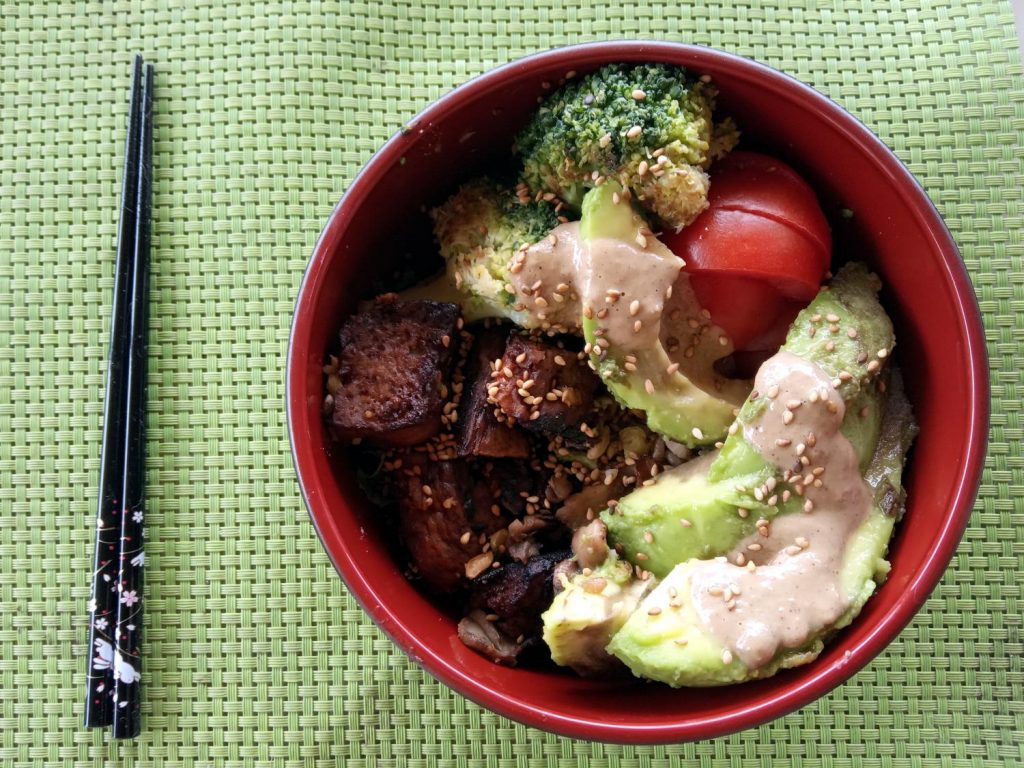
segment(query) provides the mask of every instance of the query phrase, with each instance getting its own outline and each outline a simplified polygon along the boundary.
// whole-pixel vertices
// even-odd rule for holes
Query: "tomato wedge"
[[[831,248],[831,236],[829,227],[812,188],[789,166],[774,158],[759,153],[734,151],[713,166],[713,182],[709,194],[709,203],[717,210],[747,211],[788,225],[812,240],[817,247],[822,271],[828,270]]]
[[[713,270],[700,270],[689,273],[690,284],[700,305],[711,312],[713,322],[725,331],[736,349],[744,349],[765,332],[766,317],[769,322],[786,306],[786,301],[774,287],[761,280],[745,276],[738,276]]]
[[[683,231],[663,234],[662,241],[686,262],[685,270],[701,305],[711,313],[712,320],[730,336],[737,351],[760,351],[777,348],[784,339],[786,329],[799,309],[817,294],[828,268],[831,254],[831,233],[812,189],[793,169],[775,158],[751,152],[734,152],[712,167],[708,209]]]

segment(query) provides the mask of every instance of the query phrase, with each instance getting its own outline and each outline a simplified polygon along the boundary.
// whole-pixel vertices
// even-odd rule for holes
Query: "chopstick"
[[[118,584],[119,596],[115,644],[113,733],[115,738],[130,738],[138,735],[141,728],[140,706],[143,567],[144,563],[143,532],[145,476],[145,411],[148,316],[148,287],[151,222],[152,110],[154,67],[147,63],[143,82],[141,127],[137,184],[135,242],[131,295],[130,331],[127,358],[127,387],[125,404],[124,447],[120,541],[121,546]]]
[[[142,531],[144,488],[144,426],[150,225],[153,67],[136,54],[134,61],[122,188],[104,416],[89,635],[85,726],[94,727],[113,725],[114,737],[129,737],[139,734],[141,608],[143,562]]]
[[[90,616],[86,695],[84,719],[86,727],[104,727],[112,724],[114,644],[118,600],[117,585],[120,549],[121,497],[124,455],[123,442],[127,352],[131,298],[129,293],[135,242],[139,141],[141,129],[142,85],[142,57],[137,55],[134,60],[122,185],[105,400],[92,590],[89,606]]]

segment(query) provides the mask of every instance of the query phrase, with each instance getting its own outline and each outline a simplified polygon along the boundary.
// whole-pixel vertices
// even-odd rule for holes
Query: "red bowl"
[[[558,49],[510,63],[464,84],[428,107],[373,157],[335,208],[315,248],[297,299],[287,366],[287,404],[290,438],[299,482],[316,529],[335,567],[369,615],[411,658],[444,683],[478,703],[512,719],[564,735],[615,742],[652,743],[704,739],[754,726],[808,704],[859,671],[901,631],[938,583],[968,522],[985,455],[989,396],[988,371],[981,320],[971,284],[953,240],[926,194],[892,152],[861,123],[826,97],[782,73],[736,56],[696,46],[648,42],[609,42]],[[909,507],[891,549],[892,573],[852,626],[840,634],[814,663],[764,681],[696,692],[640,683],[587,681],[567,673],[498,667],[461,645],[453,619],[407,582],[389,548],[389,532],[377,528],[373,508],[361,494],[343,457],[332,456],[320,413],[324,351],[346,315],[393,260],[414,248],[431,248],[425,207],[441,201],[458,182],[508,154],[513,136],[544,94],[571,70],[583,73],[614,61],[667,61],[713,77],[720,89],[720,108],[734,116],[745,131],[744,147],[759,146],[788,160],[806,176],[831,214],[839,257],[851,255],[869,262],[885,281],[884,301],[896,324],[900,359],[921,428],[906,479]]]

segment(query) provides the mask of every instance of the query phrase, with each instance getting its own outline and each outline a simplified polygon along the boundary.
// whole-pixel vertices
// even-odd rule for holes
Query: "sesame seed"
[[[788,409],[783,412],[783,424],[788,425],[794,420],[794,414]]]
[[[599,140],[599,147],[603,148],[607,147],[610,143],[612,138],[610,134],[606,133]]]
[[[675,373],[679,370],[679,363],[671,363],[666,369],[666,373],[671,375]]]
[[[879,360],[871,360],[867,365],[867,369],[870,373],[878,370],[880,366]]]
[[[769,399],[773,399],[777,397],[779,393],[779,387],[776,385],[771,385],[768,389],[766,394]]]
[[[797,410],[802,404],[802,400],[792,399],[787,401],[786,405],[788,409],[793,410]]]
[[[791,444],[791,440],[787,438],[778,438],[775,442],[778,447],[787,447]]]
[[[624,367],[627,371],[634,372],[637,370],[637,366],[633,363],[629,362],[624,363]]]
[[[879,350],[876,354],[879,359],[884,359],[888,356],[889,352],[887,349],[884,348]]]
[[[638,172],[637,170],[639,176],[644,176],[649,168],[647,161],[641,161],[638,166]]]
[[[619,193],[614,191],[612,196],[613,202],[613,204],[619,205],[621,199]]]
[[[834,314],[829,314],[826,316],[826,320],[830,323],[834,323],[838,322],[840,318],[836,315]]]
[[[645,531],[643,535],[645,542],[649,543],[649,544],[653,542],[653,534],[649,531]]]
[[[629,138],[634,138],[638,136],[642,133],[642,129],[640,125],[635,125],[627,130],[626,135]]]
[[[853,375],[846,371],[841,371],[838,376],[841,381],[846,382],[853,380]]]
[[[641,306],[639,300],[634,300],[630,303],[629,310],[629,314],[632,316],[636,316],[639,312]]]
[[[809,542],[807,538],[802,536],[799,536],[794,539],[796,545],[805,550],[809,546]]]
[[[770,506],[776,506],[778,502],[778,495],[771,495],[767,500],[767,504]]]
[[[796,456],[802,456],[806,449],[805,443],[798,443],[795,449]]]
[[[784,551],[788,554],[792,556],[798,554],[802,551],[801,548],[795,545],[791,545],[786,547]]]
[[[609,312],[608,308],[603,308],[597,312],[598,319],[603,319],[607,317]],[[606,301],[610,300],[606,298]]]
[[[669,285],[665,292],[665,296],[666,300],[671,299],[672,297],[673,290],[673,286]]]
[[[645,99],[647,94],[641,89],[634,89],[631,94],[633,99],[637,101],[641,101]]]
[[[645,561],[649,559],[647,555],[645,553],[641,552],[637,552],[636,555],[636,559],[641,561]]]
[[[698,427],[694,427],[691,431],[691,433],[695,439],[699,440],[703,440],[704,436],[702,432]]]
[[[592,309],[589,305],[584,307],[583,311],[584,317],[588,319],[592,319],[594,314]]]
[[[825,344],[825,348],[827,352],[833,352],[835,349],[835,344],[834,342],[830,340]]]
[[[542,296],[538,296],[535,300],[536,307],[545,308],[549,306],[549,302]]]
[[[758,501],[764,501],[764,491],[760,488],[756,488],[754,492],[755,499]]]
[[[651,379],[646,379],[644,385],[646,390],[648,394],[654,394],[655,390],[655,387]]]
[[[742,519],[746,519],[749,515],[749,510],[742,507],[738,507],[737,512],[738,516]]]
[[[647,241],[646,237],[642,234],[637,234],[636,239],[635,237],[636,242],[641,249],[645,249],[647,246]]]
[[[638,319],[634,322],[633,329],[634,333],[638,333],[642,329],[643,325],[642,320]]]
[[[471,538],[471,531],[466,531],[460,538],[460,543],[463,545],[467,545]]]
[[[738,422],[733,422],[728,429],[728,435],[735,435],[738,430]]]
[[[733,655],[729,649],[725,649],[722,653],[721,658],[724,665],[730,665],[733,661]]]
[[[856,329],[851,327],[847,331],[847,336],[852,339],[853,339],[857,338],[858,334],[857,330]]]
[[[746,548],[750,551],[754,551],[754,552],[762,550],[762,545],[758,543],[750,543]]]

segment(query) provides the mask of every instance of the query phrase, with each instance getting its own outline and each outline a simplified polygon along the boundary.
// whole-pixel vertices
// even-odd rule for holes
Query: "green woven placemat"
[[[0,4],[0,563],[0,766],[176,765],[647,766],[685,765],[907,768],[1024,765],[1021,593],[1024,466],[1021,421],[1024,290],[1021,235],[1022,82],[1009,2],[980,2],[963,9],[917,0],[608,4],[568,12],[561,0],[454,2],[431,0],[401,8],[379,2],[180,3],[65,2]],[[285,351],[293,301],[309,252],[333,205],[370,154],[411,114],[472,75],[539,48],[605,37],[656,37],[725,47],[784,69],[822,90],[861,117],[909,164],[947,218],[979,290],[994,371],[991,449],[975,514],[952,568],[911,627],[871,666],[814,706],[756,730],[711,742],[660,748],[622,748],[565,740],[513,724],[452,694],[397,652],[350,598],[319,546],[294,483],[283,412]],[[149,488],[144,736],[122,745],[80,726],[86,624],[114,240],[130,53],[139,49],[157,62],[158,83],[149,432]]]

